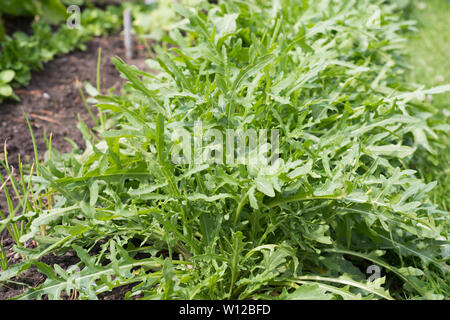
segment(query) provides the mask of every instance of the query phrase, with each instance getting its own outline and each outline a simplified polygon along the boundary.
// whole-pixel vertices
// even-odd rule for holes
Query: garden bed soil
[[[111,58],[115,56],[125,57],[122,36],[117,35],[104,38],[97,38],[88,43],[86,50],[63,55],[45,65],[43,71],[34,73],[31,82],[27,87],[16,90],[16,94],[20,97],[20,102],[6,101],[0,104],[0,157],[4,160],[3,146],[5,142],[9,164],[15,168],[17,174],[18,155],[20,154],[23,163],[31,163],[34,158],[34,152],[32,140],[24,114],[25,113],[30,121],[33,130],[40,159],[42,160],[47,149],[44,135],[52,135],[52,147],[61,152],[69,152],[73,146],[64,138],[69,138],[83,149],[84,145],[81,133],[77,129],[77,115],[91,128],[93,123],[79,93],[76,80],[82,82],[87,81],[95,86],[98,51],[102,47],[101,84],[103,94],[112,87],[118,94],[124,82],[111,62]],[[4,247],[7,255],[9,266],[21,261],[21,257],[12,250],[14,244],[6,229],[0,235],[0,240]],[[50,265],[57,263],[64,268],[76,262],[77,258],[73,252],[68,252],[60,256],[50,255],[45,257],[41,260]],[[35,287],[44,281],[45,277],[32,268],[21,275],[17,281],[25,283],[30,286]],[[24,292],[26,287],[8,283],[0,285],[0,300],[8,299]],[[126,290],[119,288],[110,293],[102,294],[100,298],[105,299],[117,299],[122,298]],[[136,59],[127,62],[143,69],[145,65],[144,52],[138,51]],[[6,199],[0,191],[0,210],[7,215]],[[0,172],[6,179],[5,170],[1,169]]]

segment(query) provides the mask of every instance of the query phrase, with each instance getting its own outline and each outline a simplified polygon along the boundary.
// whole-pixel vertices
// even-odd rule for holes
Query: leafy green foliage
[[[19,1],[13,0],[3,0],[0,9],[0,15],[5,14],[16,16],[38,16],[47,22],[53,23],[57,23],[62,21],[66,16],[66,10],[64,6],[60,0],[23,0]]]
[[[14,93],[12,88],[9,84],[14,78],[16,73],[12,70],[5,70],[1,72],[0,73],[0,102],[6,97],[12,97],[17,99],[17,95],[16,97]]]
[[[16,219],[26,223],[15,250],[27,258],[25,262],[0,274],[0,280],[7,281],[33,264],[47,276],[47,282],[17,298],[43,297],[59,298],[62,291],[76,289],[82,298],[96,298],[99,293],[130,283],[136,284],[125,298],[141,295],[142,299],[357,299],[447,298],[448,291],[435,289],[448,279],[449,213],[441,210],[427,196],[436,183],[425,183],[409,165],[418,148],[433,151],[428,140],[436,134],[428,120],[431,113],[420,101],[422,96],[448,90],[448,86],[410,92],[401,74],[403,62],[399,53],[404,44],[402,34],[412,23],[400,19],[396,3],[381,4],[381,24],[376,29],[366,23],[369,1],[236,1],[211,5],[202,3],[197,10],[178,6],[175,10],[187,20],[167,35],[172,49],[156,49],[156,59],[147,61],[159,74],[147,74],[117,58],[112,61],[128,82],[122,96],[95,96],[96,104],[109,118],[105,125],[91,132],[81,120],[79,127],[86,141],[86,150],[76,149],[70,154],[49,153],[47,163],[38,167],[39,174],[31,176],[34,198],[44,194],[52,199],[47,204],[26,205],[30,197],[22,195],[24,214]],[[224,133],[229,129],[278,129],[280,133],[280,159],[272,164],[174,164],[169,155],[179,142],[171,138],[178,127],[192,130],[195,121]],[[49,252],[65,252],[74,248],[81,262],[67,270],[42,264],[38,259]],[[374,264],[381,268],[383,276],[368,282],[367,267]],[[21,244],[33,238],[40,244],[36,249],[26,249]]]
[[[1,43],[0,62],[0,70],[11,70],[15,72],[14,78],[10,84],[14,88],[27,85],[31,79],[31,71],[43,69],[43,63],[52,60],[55,56],[67,53],[76,49],[85,49],[85,42],[96,36],[105,35],[113,31],[117,30],[120,25],[122,12],[123,8],[119,7],[109,6],[106,10],[96,9],[97,8],[84,10],[81,16],[81,25],[79,29],[71,29],[63,23],[56,32],[52,32],[51,26],[45,21],[40,21],[32,24],[33,31],[33,35],[28,35],[22,32],[17,32],[10,36],[6,36],[6,40]]]
[[[139,3],[124,3],[118,7],[110,5],[104,10],[97,8],[87,8],[82,11],[80,23],[80,28],[73,29],[62,23],[56,32],[52,32],[52,28],[45,19],[32,24],[33,34],[29,36],[23,32],[17,32],[10,36],[3,35],[0,28],[0,38],[6,38],[1,44],[0,61],[0,71],[9,69],[15,71],[15,76],[11,84],[14,88],[27,85],[31,79],[31,72],[43,69],[43,63],[53,60],[55,56],[67,53],[77,49],[85,50],[85,43],[95,37],[103,36],[120,29],[124,8],[131,8],[135,22],[134,26],[138,34],[161,29],[162,24],[175,21],[175,12],[164,2],[159,6],[171,12],[170,18],[156,20],[152,17],[161,16],[161,12],[152,13],[157,8],[153,5],[146,5]],[[144,16],[152,18],[151,25],[147,25],[141,20]],[[15,95],[6,95],[2,97],[11,97],[17,99]]]
[[[418,22],[416,26],[417,31],[410,35],[408,50],[411,67],[409,71],[409,79],[418,83],[415,87],[430,86],[437,86],[450,82],[450,63],[447,56],[450,49],[450,34],[445,31],[449,28],[446,23],[450,11],[450,3],[437,0],[429,0],[423,9],[416,0],[412,3],[413,9],[409,16]],[[421,173],[426,181],[438,181],[438,185],[432,192],[433,199],[443,210],[450,211],[450,177],[449,173],[450,163],[450,141],[449,137],[450,127],[449,103],[450,99],[450,92],[426,97],[425,103],[429,109],[435,110],[433,116],[429,120],[436,129],[437,137],[433,138],[434,152],[425,156],[417,157],[413,161],[416,167],[426,168]]]

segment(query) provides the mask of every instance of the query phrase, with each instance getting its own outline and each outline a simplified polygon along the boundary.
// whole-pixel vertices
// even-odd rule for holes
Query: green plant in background
[[[66,9],[60,0],[23,0],[19,1],[13,0],[3,0],[0,9],[0,14],[6,14],[16,16],[37,16],[46,21],[52,23],[56,23],[60,22],[65,19],[66,15]]]
[[[136,31],[137,35],[143,38],[150,38],[159,41],[163,38],[166,32],[173,28],[174,25],[179,22],[179,20],[173,8],[175,2],[171,0],[160,0],[148,5],[144,4],[136,5],[138,4],[127,4],[132,9],[133,17],[133,27]],[[202,2],[206,2],[206,0],[182,0],[178,3],[190,7],[198,7]]]
[[[96,8],[84,10],[81,16],[81,27],[78,29],[71,29],[63,23],[56,32],[52,32],[51,26],[46,21],[39,21],[32,24],[33,31],[33,35],[28,35],[23,32],[16,32],[11,36],[6,36],[6,40],[1,42],[0,63],[0,70],[13,70],[15,74],[14,78],[11,82],[11,86],[15,88],[27,85],[31,79],[31,71],[43,69],[43,63],[52,60],[56,55],[67,53],[76,49],[85,49],[85,42],[89,41],[92,37],[106,35],[119,29],[121,24],[122,7],[109,6],[106,10],[101,10]]]
[[[448,58],[450,51],[450,34],[448,30],[448,22],[450,18],[450,1],[430,0],[428,1],[412,1],[409,17],[417,21],[416,31],[409,36],[409,42],[407,51],[409,55],[410,70],[408,76],[410,81],[418,83],[417,87],[430,86],[438,86],[450,82],[450,62]],[[434,152],[425,156],[415,158],[415,167],[424,168],[421,173],[427,181],[438,181],[438,185],[432,192],[432,196],[435,202],[439,204],[443,210],[450,211],[450,141],[449,137],[450,127],[450,93],[448,92],[431,97],[427,97],[426,102],[427,107],[434,110],[434,116],[430,119],[439,130],[437,132],[438,136],[433,140]]]
[[[61,0],[63,4],[67,6],[74,5],[82,6],[83,5],[89,5],[93,3],[91,1],[79,0]],[[98,1],[101,3],[104,1]]]
[[[94,37],[104,36],[121,29],[123,11],[126,7],[131,9],[136,21],[143,22],[140,17],[147,16],[155,17],[151,13],[159,7],[156,5],[147,5],[140,3],[123,3],[119,6],[108,6],[105,10],[93,7],[86,8],[82,11],[80,28],[72,29],[64,24],[60,25],[57,31],[53,32],[51,27],[47,20],[40,20],[32,24],[33,34],[28,35],[23,32],[17,32],[10,36],[5,36],[1,43],[0,60],[0,70],[14,70],[15,76],[11,83],[12,88],[16,88],[27,85],[31,79],[31,72],[43,69],[43,63],[50,61],[57,55],[64,54],[77,49],[85,50],[85,43]],[[171,10],[170,19],[154,21],[150,26],[144,24],[142,28],[136,27],[136,32],[140,34],[158,29],[167,23],[175,21],[173,10],[167,7],[168,10]],[[164,2],[160,5],[165,6]]]
[[[0,8],[0,40],[4,39],[5,35],[5,32],[2,19],[2,15],[21,16],[31,16],[36,17],[48,23],[58,23],[64,20],[66,16],[66,9],[60,0],[23,0],[19,1],[15,0],[2,0]]]
[[[4,27],[3,22],[0,16],[0,40],[3,40],[5,38],[6,34],[5,28]]]
[[[0,73],[0,103],[3,99],[8,98],[13,98],[17,100],[18,98],[14,93],[12,88],[10,84],[9,83],[13,80],[15,76],[15,72],[12,70],[5,70],[1,72]]]
[[[424,100],[425,96],[449,90],[449,86],[409,91],[412,85],[406,81],[403,58],[399,53],[405,48],[404,33],[413,23],[402,19],[398,3],[380,3],[381,23],[376,29],[366,23],[369,1],[221,1],[218,5],[203,3],[196,9],[175,6],[176,12],[186,20],[164,37],[174,45],[171,49],[155,48],[156,57],[146,63],[159,74],[148,74],[116,58],[113,62],[127,82],[122,96],[101,96],[91,90],[99,108],[110,119],[91,131],[80,119],[79,128],[86,142],[86,150],[75,148],[72,153],[62,155],[50,147],[45,164],[35,163],[36,173],[11,179],[20,205],[8,209],[12,214],[0,221],[0,230],[19,225],[14,250],[25,259],[0,273],[0,282],[7,282],[33,265],[48,279],[37,288],[31,288],[17,299],[41,298],[58,299],[76,289],[81,299],[96,299],[99,294],[127,284],[135,284],[125,298],[161,299],[448,299],[449,220],[447,212],[440,209],[429,196],[436,184],[421,179],[422,167],[412,168],[414,157],[431,154],[437,129],[432,120],[433,110]],[[195,121],[202,121],[204,130],[215,129],[224,134],[229,130],[276,129],[280,132],[280,160],[271,165],[248,163],[229,165],[212,163],[178,164],[171,162],[170,155],[182,142],[173,137],[178,127],[192,132]],[[49,253],[63,253],[73,249],[81,260],[67,269],[46,265],[38,259]],[[367,271],[372,264],[382,268],[382,277],[369,282]],[[25,248],[23,244],[32,239],[38,242],[36,249]],[[248,147],[244,155],[252,157],[255,151]]]

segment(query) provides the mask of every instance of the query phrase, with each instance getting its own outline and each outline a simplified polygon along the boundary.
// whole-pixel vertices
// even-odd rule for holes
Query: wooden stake
[[[123,19],[124,27],[124,43],[126,52],[125,52],[127,60],[128,59],[132,59],[133,57],[132,43],[131,26],[131,13],[130,9],[126,9],[124,12],[124,21]]]

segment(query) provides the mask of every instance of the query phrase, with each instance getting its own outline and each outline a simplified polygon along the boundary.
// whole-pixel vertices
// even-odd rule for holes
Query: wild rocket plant
[[[155,57],[146,62],[156,73],[147,73],[116,58],[112,61],[127,81],[122,96],[95,95],[96,105],[108,119],[103,127],[91,131],[81,120],[79,127],[86,141],[86,149],[62,155],[52,149],[45,164],[39,165],[31,178],[34,192],[51,196],[48,208],[29,209],[14,218],[26,226],[19,243],[35,239],[37,247],[32,249],[17,245],[14,249],[25,257],[23,262],[0,273],[0,281],[7,281],[34,265],[48,280],[17,298],[61,298],[61,291],[76,291],[80,299],[96,298],[98,294],[126,284],[134,284],[125,298],[160,299],[351,299],[440,298],[448,296],[448,213],[437,208],[427,196],[436,183],[425,184],[408,164],[418,148],[433,152],[434,129],[426,122],[429,115],[419,102],[423,96],[448,90],[448,85],[426,91],[408,92],[402,74],[404,67],[401,54],[404,43],[401,33],[412,25],[399,17],[397,4],[371,1],[278,1],[234,0],[211,4],[203,3],[197,8],[175,7],[184,20],[167,34],[161,47],[154,47]],[[81,261],[64,271],[59,265],[49,266],[39,260],[44,254],[74,250]],[[246,135],[238,149],[239,133],[267,131],[264,143],[252,143],[252,135]],[[173,161],[173,155],[203,154],[202,161]],[[235,156],[235,161],[224,161],[227,154]],[[219,139],[235,132],[232,140]],[[254,160],[261,153],[266,161]],[[269,133],[276,129],[277,139]]]

